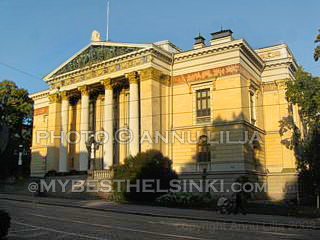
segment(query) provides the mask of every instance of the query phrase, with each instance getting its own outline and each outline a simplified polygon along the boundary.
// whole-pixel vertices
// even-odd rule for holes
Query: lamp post
[[[89,161],[90,167],[88,172],[91,174],[92,174],[95,169],[95,165],[94,167],[95,161],[95,152],[99,147],[102,143],[95,140],[95,136],[96,135],[92,134],[91,135],[86,143],[87,148],[90,156],[90,160]]]
[[[22,178],[22,172],[23,174],[22,167],[23,163],[22,159],[23,151],[23,146],[24,145],[20,144],[18,150],[19,148],[18,157],[18,179],[21,178]]]

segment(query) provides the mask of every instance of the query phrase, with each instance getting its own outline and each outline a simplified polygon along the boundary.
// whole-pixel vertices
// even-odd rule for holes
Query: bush
[[[156,204],[167,207],[172,207],[193,208],[208,208],[215,209],[218,197],[217,196],[213,196],[209,193],[202,193],[180,192],[171,192],[169,193],[161,196],[156,199]]]
[[[10,221],[11,219],[8,213],[4,211],[0,210],[0,239],[5,238],[3,237],[7,236],[9,228],[10,228]]]
[[[124,164],[119,166],[115,168],[115,172],[114,179],[123,179],[130,180],[130,184],[137,184],[138,180],[140,181],[140,191],[137,191],[137,187],[131,187],[129,192],[127,192],[127,185],[122,183],[121,190],[125,200],[129,201],[150,202],[154,201],[158,197],[165,193],[161,192],[142,192],[142,180],[149,179],[154,181],[148,189],[157,190],[156,182],[159,181],[158,189],[165,190],[170,190],[170,181],[178,178],[174,170],[172,170],[172,161],[168,158],[163,156],[161,152],[154,150],[149,150],[149,151],[142,153],[137,154],[135,157],[130,157],[125,160]],[[116,190],[118,186],[114,186]]]
[[[58,175],[58,174],[55,170],[51,170],[47,172],[44,176],[44,178],[53,177]]]

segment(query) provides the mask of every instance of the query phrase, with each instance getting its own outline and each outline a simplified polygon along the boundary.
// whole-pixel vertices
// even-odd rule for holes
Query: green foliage
[[[18,164],[15,162],[18,158],[18,147],[21,143],[26,156],[30,156],[29,152],[31,145],[31,129],[32,123],[30,123],[30,119],[32,119],[32,100],[28,96],[27,90],[18,87],[14,82],[7,80],[3,80],[0,84],[0,131],[9,133],[7,134],[0,134],[0,143],[6,145],[6,148],[0,148],[0,176],[3,178],[13,174],[13,168]]]
[[[316,38],[315,43],[316,43],[318,44],[315,49],[314,52],[314,60],[317,61],[318,61],[318,60],[320,56],[320,44],[319,46],[320,40],[320,34],[318,34]],[[320,30],[319,31],[320,33]]]
[[[4,80],[0,83],[0,87],[1,113],[1,122],[7,124],[11,130],[16,128],[20,126],[24,117],[32,117],[32,100],[28,97],[28,93],[25,89],[17,87],[14,82],[8,80]]]
[[[310,73],[304,72],[302,68],[299,68],[296,74],[296,79],[293,81],[288,81],[287,84],[286,99],[287,97],[288,102],[298,106],[300,115],[304,123],[308,127],[312,127],[317,124],[319,124],[320,102],[320,79],[317,77],[313,77]]]
[[[152,201],[163,193],[151,192],[142,192],[142,180],[147,179],[153,180],[154,182],[149,189],[157,189],[155,184],[159,179],[160,183],[159,189],[170,189],[170,181],[177,178],[176,172],[172,169],[172,161],[168,158],[163,156],[161,152],[154,150],[148,150],[147,152],[139,153],[134,157],[130,157],[125,160],[124,164],[120,165],[115,168],[115,172],[114,179],[121,179],[130,180],[130,184],[136,184],[138,179],[140,182],[140,191],[137,191],[137,188],[133,187],[130,188],[130,192],[126,192],[127,188],[126,184],[122,184],[121,189],[122,193],[127,201]],[[115,185],[115,189],[119,188]]]
[[[172,207],[183,207],[187,208],[202,207],[215,209],[217,204],[218,196],[214,196],[209,193],[205,193],[179,192],[171,192],[169,193],[161,196],[157,198],[155,202],[159,205],[161,206]]]
[[[294,150],[297,158],[297,167],[300,172],[310,171],[315,183],[317,182],[320,186],[320,156],[318,152],[320,148],[320,80],[318,77],[314,77],[309,73],[305,72],[302,68],[299,68],[296,74],[296,78],[292,81],[287,81],[286,97],[287,101],[297,107],[299,116],[301,123],[301,127],[293,118],[293,114],[288,114],[290,115],[280,121],[280,133],[283,134],[288,131],[293,133],[291,139],[284,139],[283,142],[289,148]]]

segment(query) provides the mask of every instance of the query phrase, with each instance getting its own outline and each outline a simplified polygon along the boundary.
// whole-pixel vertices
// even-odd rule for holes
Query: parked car
[[[10,222],[11,218],[7,212],[2,210],[0,210],[0,239],[2,239],[8,235],[8,233],[10,226]]]

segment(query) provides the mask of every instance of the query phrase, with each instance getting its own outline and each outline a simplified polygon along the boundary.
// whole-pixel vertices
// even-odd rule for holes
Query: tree
[[[294,150],[297,161],[297,168],[302,177],[306,175],[310,176],[314,186],[310,187],[320,186],[320,157],[319,153],[320,145],[320,80],[318,77],[314,77],[309,73],[306,72],[300,67],[297,72],[294,80],[287,81],[286,98],[289,104],[297,107],[298,111],[298,115],[302,124],[301,126],[296,123],[299,121],[294,121],[292,111],[291,112],[288,117],[284,118],[280,121],[280,133],[283,134],[288,131],[292,132],[291,138],[283,140],[283,143],[289,148]],[[313,192],[317,189],[313,189],[309,192]]]
[[[1,132],[6,132],[9,134],[1,134],[1,143],[5,143],[6,147],[1,149],[0,154],[0,175],[5,178],[11,175],[16,171],[18,156],[19,145],[23,146],[23,150],[28,153],[27,156],[30,156],[31,139],[31,126],[30,119],[32,119],[32,100],[28,96],[27,90],[18,87],[14,82],[7,80],[3,80],[0,84],[0,128]]]
[[[140,189],[138,192],[136,187],[130,188],[130,192],[127,192],[127,187],[124,183],[122,187],[122,192],[126,200],[133,201],[152,201],[164,193],[156,191],[157,189],[165,190],[169,190],[170,186],[170,181],[177,178],[176,172],[172,169],[172,161],[168,158],[164,156],[161,152],[154,150],[149,150],[138,154],[134,157],[130,157],[125,160],[124,164],[118,166],[115,170],[115,179],[130,179],[130,184],[136,184],[140,181]],[[143,180],[148,180],[153,181],[148,189],[156,190],[155,192],[143,192]],[[158,187],[155,185],[159,183]]]
[[[316,38],[315,43],[318,44],[315,49],[314,52],[314,60],[317,61],[318,61],[318,60],[320,56],[320,44],[319,46],[320,40],[320,34],[318,34]],[[319,31],[320,33],[320,30]]]

